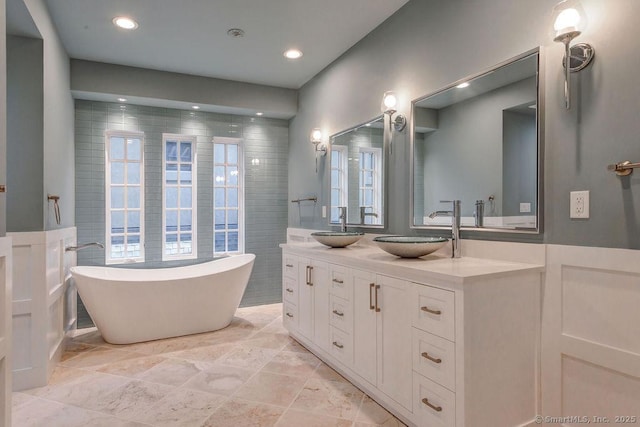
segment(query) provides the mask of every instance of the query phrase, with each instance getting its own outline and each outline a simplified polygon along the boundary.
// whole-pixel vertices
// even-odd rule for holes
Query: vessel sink
[[[322,244],[334,248],[342,248],[357,242],[364,236],[364,232],[314,232],[310,234],[314,239]]]
[[[380,236],[373,239],[381,249],[391,254],[404,258],[417,258],[431,253],[439,249],[446,244],[448,238],[436,237],[404,236]]]

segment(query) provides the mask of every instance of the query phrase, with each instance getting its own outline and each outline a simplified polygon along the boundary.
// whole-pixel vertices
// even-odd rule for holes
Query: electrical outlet
[[[530,213],[531,211],[531,203],[520,203],[520,213]]]
[[[589,219],[589,191],[574,191],[570,193],[570,218],[585,219]]]
[[[322,206],[322,218],[326,218],[327,216],[327,208],[326,206]]]

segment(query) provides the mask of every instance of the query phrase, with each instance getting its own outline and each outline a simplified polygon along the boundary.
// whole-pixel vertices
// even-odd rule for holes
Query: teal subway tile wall
[[[75,108],[76,222],[79,243],[105,241],[105,130],[118,130],[144,132],[145,192],[145,268],[185,264],[193,261],[162,262],[162,133],[193,135],[198,137],[197,150],[197,251],[199,260],[211,259],[213,255],[213,137],[241,138],[244,152],[245,216],[245,252],[257,254],[253,272],[241,305],[246,306],[279,302],[281,298],[281,254],[278,245],[286,240],[288,197],[287,179],[288,157],[288,121],[264,118],[93,101],[76,100]],[[101,248],[89,248],[78,253],[78,265],[105,265],[105,255]],[[88,323],[83,312],[80,325]],[[80,304],[79,312],[84,310]]]

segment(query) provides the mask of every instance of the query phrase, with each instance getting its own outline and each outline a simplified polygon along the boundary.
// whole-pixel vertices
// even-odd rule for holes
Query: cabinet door
[[[353,334],[354,340],[354,370],[360,375],[372,384],[376,384],[377,349],[376,340],[376,314],[373,297],[374,297],[376,276],[372,273],[358,270],[351,270],[351,274],[353,278],[354,297],[353,306],[354,330]]]
[[[377,275],[377,295],[373,295],[379,310],[377,318],[378,381],[377,385],[379,389],[409,410],[412,410],[412,378],[411,323],[409,294],[410,284],[405,281],[385,276]]]
[[[313,292],[313,288],[311,280],[311,275],[312,271],[309,259],[299,258],[298,275],[298,331],[308,339],[313,340],[313,321],[314,315]]]
[[[311,260],[310,265],[312,267],[310,272],[311,286],[313,294],[313,326],[314,334],[313,339],[314,343],[328,352],[330,348],[330,321],[329,282],[329,269],[327,263]]]

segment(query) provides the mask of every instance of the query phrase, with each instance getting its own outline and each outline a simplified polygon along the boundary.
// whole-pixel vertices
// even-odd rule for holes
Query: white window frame
[[[333,209],[339,206],[348,206],[348,147],[344,145],[333,145],[330,150],[340,153],[340,158],[339,165],[334,165],[331,161],[330,170],[330,177],[333,177],[333,171],[338,171],[340,179],[340,183],[334,187],[334,182],[331,180],[330,187],[330,192],[329,196],[331,201],[333,190],[340,190],[340,204],[336,206],[330,206],[330,212],[329,217],[330,223],[340,223],[339,218],[334,221],[333,214]]]
[[[225,185],[216,185],[215,178],[215,170],[216,166],[222,166],[237,165],[227,163],[225,158],[223,164],[215,159],[215,147],[213,147],[214,158],[213,161],[213,169],[212,186],[214,195],[213,200],[213,255],[216,256],[222,255],[243,254],[245,249],[245,199],[244,176],[245,172],[244,161],[244,151],[243,142],[241,138],[218,137],[213,137],[212,144],[222,144],[237,145],[238,149],[238,164],[237,162],[238,171],[238,251],[230,251],[226,250],[222,252],[216,252],[215,245],[215,235],[216,231],[224,231],[228,233],[229,229],[220,230],[216,230],[215,225],[215,212],[220,209],[215,207],[215,187],[221,187],[228,188],[225,181]],[[226,244],[224,245],[228,249]]]
[[[197,259],[197,137],[193,135],[163,133],[162,138],[162,239],[161,243],[162,257],[162,261],[189,259]],[[191,142],[192,146],[192,179],[191,183],[192,193],[192,222],[191,239],[192,251],[188,254],[180,254],[180,234],[188,234],[180,231],[180,192],[179,165],[182,164],[178,150],[176,163],[178,166],[178,184],[168,186],[178,188],[178,208],[174,209],[178,211],[178,229],[176,233],[178,237],[177,243],[178,247],[178,254],[166,254],[166,216],[168,209],[166,206],[166,191],[167,187],[166,178],[166,145],[167,141],[175,141],[179,143],[185,141]]]
[[[145,262],[145,190],[144,157],[144,142],[145,136],[143,132],[139,132],[112,130],[105,131],[105,264],[115,264],[133,262]],[[121,258],[111,258],[111,210],[111,176],[110,141],[112,137],[120,137],[125,139],[125,148],[127,139],[140,139],[140,148],[141,152],[140,161],[140,232],[140,256],[132,258],[126,257],[126,242],[128,237],[126,208],[122,209],[125,211],[125,223],[123,236],[125,240],[125,257]],[[126,160],[126,149],[123,161],[126,164],[132,161]],[[122,186],[127,187],[125,174],[125,182]],[[127,202],[127,197],[125,193],[125,207]]]
[[[373,203],[371,206],[378,217],[368,216],[365,217],[365,225],[377,225],[381,224],[381,213],[382,206],[381,202],[382,196],[382,183],[381,181],[382,173],[381,169],[382,165],[382,152],[381,148],[369,147],[359,147],[358,155],[359,159],[358,172],[358,183],[359,187],[358,195],[359,207],[363,207],[364,193],[366,191],[373,190]],[[373,154],[374,168],[365,170],[361,155],[366,153]],[[369,187],[364,187],[362,181],[363,172],[372,172],[373,176],[373,188]]]

